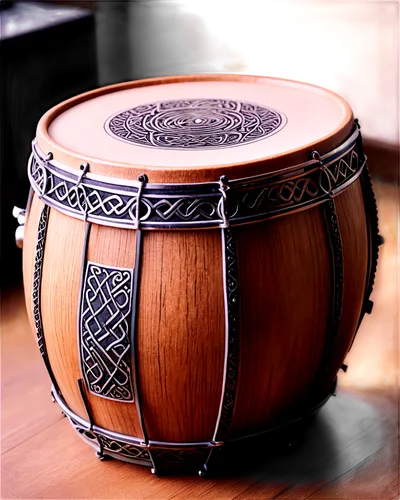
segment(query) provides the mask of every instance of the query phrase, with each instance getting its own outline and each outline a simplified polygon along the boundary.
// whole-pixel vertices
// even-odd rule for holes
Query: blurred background
[[[15,222],[11,215],[12,206],[25,206],[28,189],[26,165],[37,122],[45,111],[66,98],[96,87],[129,80],[176,74],[226,72],[268,75],[309,82],[334,90],[348,100],[361,123],[373,174],[396,184],[398,176],[398,115],[399,103],[398,32],[399,2],[365,1],[321,1],[199,0],[51,1],[41,2],[0,0],[1,52],[1,151],[2,227],[1,240],[2,286],[21,281],[21,252],[14,247]]]

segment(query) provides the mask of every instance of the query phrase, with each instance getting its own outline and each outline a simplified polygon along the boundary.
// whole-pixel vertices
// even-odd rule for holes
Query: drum
[[[379,245],[376,207],[358,125],[348,104],[335,93],[308,84],[272,78],[232,75],[194,75],[143,80],[106,87],[73,98],[49,110],[39,122],[27,170],[32,190],[26,213],[16,212],[24,231],[23,271],[28,315],[52,383],[52,394],[78,434],[103,457],[107,456],[152,467],[153,472],[195,467],[203,473],[216,451],[228,444],[290,425],[315,413],[334,391],[336,378],[365,312],[371,312],[371,296]]]

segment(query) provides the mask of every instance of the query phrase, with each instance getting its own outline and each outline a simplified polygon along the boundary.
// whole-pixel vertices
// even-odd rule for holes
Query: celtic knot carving
[[[105,125],[105,129],[112,137],[141,146],[178,149],[221,148],[235,146],[255,141],[269,136],[281,129],[286,124],[286,118],[282,113],[262,106],[239,101],[219,99],[188,99],[180,100],[166,101],[141,105],[118,114],[110,118]]]
[[[32,293],[33,309],[33,315],[38,344],[42,357],[46,356],[44,340],[42,320],[40,306],[40,299],[41,281],[43,264],[44,250],[47,228],[48,219],[50,210],[48,206],[44,206],[40,216],[38,225],[37,242],[35,252]]]
[[[320,193],[317,183],[311,178],[301,178],[294,180],[290,180],[283,183],[278,183],[258,190],[256,189],[246,192],[240,201],[243,207],[251,211],[260,211],[261,208],[267,211],[268,207],[278,206],[282,207],[286,205],[292,205],[296,203],[301,203],[317,197]]]
[[[324,193],[329,194],[335,187],[339,185],[341,181],[345,181],[353,174],[357,171],[359,163],[358,153],[353,149],[345,158],[341,158],[338,162],[335,162],[328,166],[323,166],[320,171],[319,184]]]
[[[120,185],[91,177],[90,172],[78,183],[78,173],[63,171],[39,155],[35,147],[34,153],[29,165],[29,174],[32,186],[45,203],[78,218],[91,222],[119,227],[134,228],[138,227],[136,218],[139,213],[141,229],[153,229],[167,227],[223,227],[223,218],[219,208],[221,201],[218,182],[194,185],[154,185],[147,183],[141,191],[138,211],[137,206],[139,189],[137,183],[121,181]],[[317,163],[307,169],[299,170],[291,176],[286,175],[242,180],[234,180],[230,182],[230,193],[227,213],[231,226],[249,221],[264,219],[296,209],[296,207],[320,203],[345,186],[359,174],[364,165],[364,160],[351,143],[343,154],[331,160],[327,159],[322,165]]]
[[[218,217],[217,208],[216,204],[206,199],[198,199],[182,198],[175,200],[162,199],[154,203],[152,200],[144,198],[141,205],[145,205],[147,209],[146,213],[141,217],[141,221],[146,221],[154,212],[162,220],[167,221],[173,218],[177,218],[183,221],[194,221],[200,219],[211,220]]]
[[[147,449],[127,443],[125,443],[119,440],[109,438],[103,435],[98,434],[98,438],[103,447],[105,452],[109,451],[117,454],[127,458],[139,460],[145,460],[151,463],[150,455]]]
[[[220,417],[215,434],[214,440],[218,441],[222,441],[226,439],[233,415],[237,386],[239,354],[239,292],[238,269],[236,250],[236,244],[232,230],[229,228],[222,229],[222,234],[225,259],[225,306],[227,313],[227,323],[226,323],[228,343],[226,347],[227,351],[227,361],[225,382],[222,400]]]
[[[47,184],[47,170],[44,164],[41,163],[32,158],[31,165],[31,174],[32,178],[35,182],[36,186],[38,189],[40,194],[44,194],[46,190]]]
[[[133,269],[111,268],[88,262],[82,292],[79,328],[79,340],[82,372],[89,391],[99,396],[115,400],[126,401],[133,401],[133,392],[131,372],[130,342],[131,299]]]
[[[103,454],[107,455],[107,452],[110,452],[126,459],[129,461],[138,461],[147,462],[148,466],[152,464],[148,449],[129,443],[113,437],[109,437],[102,433],[101,429],[97,427],[95,429],[86,428],[82,425],[69,414],[67,414],[69,420],[74,428],[83,438],[96,445],[100,445]]]

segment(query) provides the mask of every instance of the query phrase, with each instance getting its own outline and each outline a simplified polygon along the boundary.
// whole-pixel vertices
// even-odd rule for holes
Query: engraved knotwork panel
[[[103,447],[105,452],[109,451],[122,456],[129,459],[136,460],[143,460],[149,462],[151,465],[151,461],[149,453],[147,449],[142,447],[138,446],[115,439],[109,438],[103,435],[98,434],[98,438]]]
[[[89,391],[97,395],[114,400],[127,401],[133,401],[133,390],[131,370],[130,334],[131,314],[131,304],[133,269],[113,268],[88,262],[82,290],[79,330],[79,338],[82,373]]]

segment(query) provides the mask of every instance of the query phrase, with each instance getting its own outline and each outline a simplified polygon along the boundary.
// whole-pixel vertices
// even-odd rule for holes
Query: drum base
[[[59,405],[63,414],[67,417],[76,431],[82,439],[96,450],[96,456],[101,460],[113,458],[135,464],[150,467],[153,474],[161,474],[172,472],[197,471],[200,476],[207,476],[213,473],[228,473],[238,469],[240,462],[237,458],[245,455],[247,466],[250,458],[253,463],[266,457],[264,449],[268,449],[268,453],[294,447],[301,437],[304,430],[312,418],[336,391],[337,378],[335,380],[332,391],[306,414],[297,417],[264,431],[228,441],[222,446],[213,442],[195,443],[166,443],[149,441],[148,445],[139,438],[129,436],[114,432],[91,424],[74,413],[68,406],[60,394],[52,387],[52,397]]]

